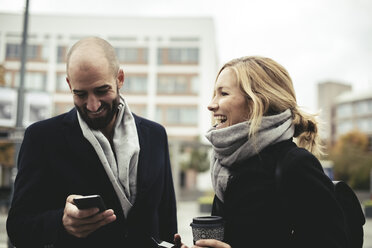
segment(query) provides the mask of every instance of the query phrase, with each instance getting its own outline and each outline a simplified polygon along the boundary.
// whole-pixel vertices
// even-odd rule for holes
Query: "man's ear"
[[[117,80],[118,84],[117,82],[117,87],[120,89],[124,84],[124,77],[125,79],[124,71],[121,69],[119,69],[117,76]]]

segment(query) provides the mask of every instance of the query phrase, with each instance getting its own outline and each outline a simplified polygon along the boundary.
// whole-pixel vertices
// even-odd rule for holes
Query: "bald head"
[[[79,66],[83,66],[93,62],[96,63],[104,58],[106,59],[105,64],[108,65],[114,77],[117,75],[119,68],[119,63],[115,53],[115,49],[105,40],[101,38],[97,37],[88,37],[80,40],[73,45],[67,54],[67,58],[66,69],[68,77],[70,76],[70,67]]]

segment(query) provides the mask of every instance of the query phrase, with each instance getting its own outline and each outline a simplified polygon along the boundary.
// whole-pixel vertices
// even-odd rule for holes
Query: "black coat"
[[[123,214],[120,203],[111,183],[93,147],[84,137],[78,122],[76,110],[74,109],[67,113],[32,125],[26,130],[18,161],[18,173],[15,183],[14,197],[7,221],[7,231],[12,242],[18,247],[150,247],[150,236],[164,240],[172,241],[177,229],[175,197],[169,158],[167,138],[164,128],[158,124],[142,118],[134,116],[140,144],[140,150],[137,177],[137,193],[136,200],[126,219]],[[66,199],[69,194],[78,194],[83,195],[98,194],[102,196],[107,207],[114,210],[117,220],[99,229],[84,239],[78,239],[67,233],[62,224],[62,217]]]
[[[342,211],[334,195],[332,181],[325,175],[318,159],[305,149],[299,148],[290,140],[267,147],[257,155],[248,159],[241,163],[233,165],[232,172],[224,196],[224,204],[215,196],[212,214],[222,216],[225,220],[225,241],[235,248],[241,247],[248,248],[270,248],[274,247],[285,248],[289,247],[304,248],[308,247],[325,248],[347,247],[347,239]],[[280,160],[282,171],[281,169],[280,184],[275,176],[277,164]]]

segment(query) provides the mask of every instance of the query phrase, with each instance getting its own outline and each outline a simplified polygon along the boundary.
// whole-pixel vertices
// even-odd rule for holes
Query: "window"
[[[368,113],[368,102],[364,101],[359,101],[361,102],[356,102],[355,104],[356,112],[357,114],[361,114]]]
[[[43,91],[46,90],[46,73],[44,72],[26,72],[24,80],[24,85],[26,89],[39,90]],[[20,74],[18,71],[15,75],[15,87],[19,87],[20,79]]]
[[[47,47],[43,47],[39,45],[27,45],[27,59],[30,60],[46,60],[47,58]],[[21,59],[21,51],[22,49],[21,44],[8,43],[6,46],[6,59],[17,59],[17,60]]]
[[[131,112],[135,113],[135,114],[143,117],[147,117],[147,109],[145,105],[141,105],[131,104],[129,105]]]
[[[7,44],[6,47],[6,58],[9,59],[20,59],[21,55],[21,46],[18,44]]]
[[[353,126],[352,121],[348,120],[346,121],[339,122],[339,124],[337,126],[337,134],[340,135],[344,134],[352,130],[353,128]]]
[[[125,77],[124,85],[121,89],[121,92],[130,93],[145,94],[147,91],[147,75],[136,75],[126,74]]]
[[[197,107],[195,106],[158,106],[156,110],[156,121],[157,121],[165,125],[197,125]]]
[[[197,124],[197,109],[193,107],[180,107],[182,108],[176,107],[171,107],[167,109],[167,123],[170,124],[188,124],[186,125],[193,124]]]
[[[364,119],[359,119],[357,122],[357,126],[360,131],[369,133],[372,132],[372,118],[362,118]]]
[[[66,75],[63,73],[57,73],[56,78],[56,91],[65,92],[69,92],[70,90],[66,80]]]
[[[157,89],[158,93],[186,93],[188,90],[188,85],[187,78],[180,76],[159,76],[158,78],[158,82]]]
[[[163,64],[198,64],[199,60],[199,49],[197,48],[158,48],[158,64],[162,65]]]
[[[28,45],[27,48],[27,59],[37,59],[38,57],[38,47],[34,45]]]
[[[40,46],[41,54],[41,58],[43,61],[47,61],[49,57],[49,46],[47,45],[42,45],[44,46]]]
[[[199,92],[199,82],[200,84],[199,77],[196,75],[192,77],[191,80],[191,92],[195,93]]]
[[[347,104],[342,104],[338,106],[337,105],[336,114],[337,118],[350,117],[352,116],[352,105],[349,103],[345,103]]]
[[[66,62],[67,48],[64,46],[58,46],[57,49],[57,63],[64,63]]]
[[[355,113],[359,115],[367,114],[372,113],[372,100],[363,100],[365,101],[360,101],[355,103]]]
[[[197,94],[198,90],[198,84],[197,86],[198,80],[198,76],[196,75],[179,75],[176,74],[172,75],[158,75],[157,84],[157,92],[159,93],[170,94]]]
[[[148,49],[146,48],[135,48],[117,47],[119,48],[115,48],[115,51],[119,61],[125,63],[137,63],[141,64],[149,62],[148,61]]]

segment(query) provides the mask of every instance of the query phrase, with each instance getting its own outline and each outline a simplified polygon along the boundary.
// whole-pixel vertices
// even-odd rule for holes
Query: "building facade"
[[[175,18],[125,17],[58,15],[35,15],[31,13],[29,17],[26,72],[24,84],[25,88],[24,127],[34,122],[69,111],[73,107],[72,97],[66,82],[66,55],[69,47],[81,38],[92,36],[97,36],[107,40],[115,47],[121,66],[125,73],[125,81],[121,93],[126,99],[134,113],[162,124],[166,129],[170,141],[191,141],[203,136],[212,123],[207,106],[211,98],[218,65],[214,23],[211,17]],[[0,63],[3,67],[3,80],[0,80],[0,126],[10,127],[15,126],[17,90],[20,79],[20,66],[23,19],[23,14],[0,13]]]
[[[339,96],[335,99],[334,108],[333,106],[334,116],[333,121],[334,125],[333,136],[333,140],[337,140],[339,136],[344,134],[353,130],[358,130],[368,135],[369,139],[369,145],[372,150],[372,91],[368,91],[366,92],[347,92]]]
[[[358,92],[352,91],[351,85],[337,82],[326,82],[318,84],[318,108],[321,110],[320,117],[322,124],[321,136],[324,142],[328,145],[334,144],[340,136],[345,134],[353,130],[357,130],[368,135],[370,147],[372,148],[372,90],[363,92]]]
[[[332,143],[332,137],[334,136],[333,115],[333,108],[335,101],[336,97],[342,94],[342,93],[351,91],[352,89],[351,85],[346,84],[337,82],[332,82],[328,81],[324,82],[318,84],[318,109],[320,109],[320,113],[321,127],[320,134],[323,141],[328,145]]]
[[[126,98],[133,112],[162,124],[166,127],[170,139],[192,139],[203,134],[209,128],[210,120],[206,107],[211,96],[217,67],[217,60],[214,24],[212,18],[155,18],[72,16],[36,15],[31,14],[29,18],[29,24],[25,86],[27,92],[47,93],[52,103],[50,113],[45,110],[41,112],[53,116],[67,111],[72,108],[72,99],[65,79],[66,75],[65,70],[66,54],[70,46],[81,38],[89,36],[98,36],[107,40],[115,47],[120,62],[125,74],[125,83],[121,92]],[[23,15],[0,13],[0,62],[5,68],[5,88],[18,88],[19,78]],[[31,99],[31,103],[40,99],[40,95]]]

